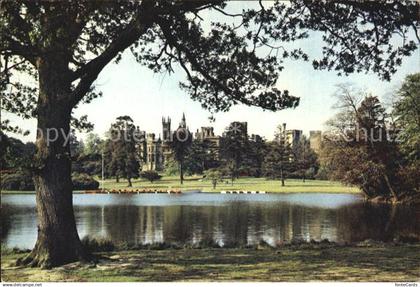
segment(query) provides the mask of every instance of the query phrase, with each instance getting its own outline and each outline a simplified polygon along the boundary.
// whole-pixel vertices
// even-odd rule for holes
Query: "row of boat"
[[[181,190],[175,189],[161,190],[163,189],[102,189],[98,190],[87,190],[83,193],[92,194],[142,194],[146,193],[155,194],[159,194],[163,193],[168,194],[181,194],[182,192]]]

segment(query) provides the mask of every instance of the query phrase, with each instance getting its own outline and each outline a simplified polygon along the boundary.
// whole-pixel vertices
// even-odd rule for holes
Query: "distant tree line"
[[[349,85],[340,85],[336,93],[337,99],[337,114],[327,122],[328,129],[323,137],[321,151],[319,156],[311,149],[308,139],[303,135],[298,142],[291,145],[287,141],[280,126],[275,133],[274,140],[269,142],[260,137],[250,137],[234,127],[234,123],[227,127],[217,148],[210,140],[193,139],[191,134],[185,135],[188,140],[180,142],[174,134],[171,145],[172,157],[165,165],[164,173],[168,175],[179,175],[182,184],[185,175],[204,175],[215,187],[218,182],[229,182],[233,184],[236,179],[243,176],[262,177],[278,180],[283,187],[287,178],[312,179],[328,179],[359,187],[368,199],[378,197],[398,201],[417,196],[420,192],[420,73],[407,76],[399,90],[392,96],[393,102],[385,106],[377,96],[365,93]],[[125,179],[130,187],[133,179],[141,177],[151,182],[158,180],[163,176],[155,171],[141,171],[142,164],[138,144],[144,137],[129,116],[121,116],[112,124],[105,140],[93,133],[88,134],[85,141],[78,140],[73,132],[70,138],[70,145],[74,186],[98,189],[98,183],[92,177],[100,177],[102,173],[102,159],[104,162],[104,174],[105,178]],[[35,146],[32,142],[24,143],[1,132],[0,148],[1,154],[2,189],[33,189],[31,170]]]

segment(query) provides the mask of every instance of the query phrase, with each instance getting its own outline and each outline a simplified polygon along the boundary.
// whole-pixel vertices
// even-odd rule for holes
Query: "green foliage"
[[[169,158],[166,162],[165,160],[165,165],[164,169],[165,171],[165,175],[170,176],[179,176],[179,165],[173,158]]]
[[[104,147],[104,142],[97,134],[93,133],[89,133],[84,144],[83,154],[87,155],[96,154],[101,155]]]
[[[99,187],[99,182],[94,179],[90,176],[86,174],[82,174],[72,173],[73,190],[97,190]]]
[[[78,158],[81,154],[82,155],[84,149],[84,145],[83,141],[79,140],[78,139],[75,133],[75,131],[73,128],[70,133],[69,141],[71,158],[74,160]]]
[[[128,186],[131,186],[131,179],[139,177],[139,170],[140,166],[138,156],[137,145],[142,139],[140,133],[139,128],[135,126],[132,119],[128,116],[121,116],[116,119],[116,122],[112,124],[109,133],[110,138],[106,141],[104,151],[105,163],[106,161],[107,176],[115,176],[118,178],[126,178],[128,181]]]
[[[173,134],[172,141],[170,141],[169,145],[171,149],[173,158],[178,164],[179,166],[180,180],[181,184],[183,183],[185,167],[185,160],[189,153],[192,143],[192,135],[189,130],[184,127],[179,127]]]
[[[36,147],[31,141],[25,144],[16,138],[10,137],[0,131],[0,170],[17,169],[29,169],[31,166],[35,152]]]
[[[305,136],[302,136],[300,140],[292,147],[293,161],[293,167],[292,167],[295,176],[304,180],[307,178],[315,179],[314,178],[318,171],[319,168],[318,157],[317,155],[310,147],[309,139],[308,141]]]
[[[407,156],[409,160],[419,161],[420,157],[420,73],[415,73],[417,74],[408,75],[403,83],[396,96],[397,97],[392,114],[396,117],[396,126],[400,129],[399,139],[401,143],[401,149]]]
[[[275,136],[275,140],[268,145],[268,151],[264,159],[263,166],[263,174],[267,177],[274,179],[275,178],[280,178],[283,187],[285,185],[284,181],[289,175],[292,170],[293,159],[293,155],[292,150],[290,146],[287,142],[283,133],[280,126],[279,126]]]
[[[1,48],[3,72],[0,79],[2,95],[4,109],[27,118],[36,116],[38,86],[34,82],[41,76],[35,64],[38,56],[53,61],[48,51],[59,51],[65,56],[59,59],[70,63],[63,72],[68,76],[66,81],[75,102],[89,102],[101,95],[90,88],[104,66],[113,60],[120,61],[122,51],[129,47],[139,63],[144,65],[156,72],[173,71],[173,66],[176,62],[186,72],[187,81],[181,84],[191,95],[193,99],[200,101],[204,107],[216,110],[227,110],[230,106],[240,102],[272,110],[296,106],[298,102],[297,98],[273,88],[278,79],[284,60],[289,58],[312,62],[314,69],[336,70],[340,75],[371,70],[387,81],[402,62],[402,58],[412,54],[417,47],[415,40],[395,41],[391,44],[390,39],[396,35],[408,35],[409,29],[416,26],[418,5],[417,1],[404,1],[396,5],[392,2],[378,1],[362,4],[355,2],[337,3],[333,2],[293,0],[288,3],[277,1],[270,5],[251,5],[238,13],[230,14],[226,2],[217,0],[191,3],[171,1],[143,3],[139,2],[114,3],[110,2],[58,3],[37,2],[33,3],[7,1],[1,6],[3,16],[0,28],[2,39]],[[321,57],[310,59],[303,49],[293,48],[282,44],[311,38],[310,30],[322,34],[323,44]],[[221,20],[207,26],[201,16],[202,10],[218,14]],[[11,76],[15,73],[26,73],[36,80],[25,84]],[[277,51],[264,56],[267,49]],[[42,24],[48,23],[48,29],[42,29]],[[80,78],[80,84],[70,85]],[[238,21],[225,21],[235,17]],[[195,12],[200,17],[191,17]],[[20,11],[25,11],[25,17],[21,15]]]
[[[104,238],[97,238],[86,236],[81,240],[81,241],[84,247],[90,252],[109,252],[115,250],[115,246],[113,242],[111,240]]]
[[[87,154],[84,152],[77,157],[78,158],[73,159],[72,164],[72,171],[78,173],[84,173],[92,176],[96,175],[97,176],[101,176],[102,170],[102,158],[101,154],[91,153],[92,154]]]
[[[271,178],[281,178],[282,180],[287,177],[291,169],[291,156],[292,154],[290,146],[282,142],[273,142],[269,144],[269,149],[267,154],[264,159],[263,167],[264,175]]]
[[[156,171],[151,170],[149,171],[143,171],[140,173],[140,177],[148,180],[152,183],[157,180],[160,180],[162,176],[157,173]]]
[[[210,170],[206,170],[204,174],[206,179],[211,181],[212,183],[213,189],[215,189],[218,182],[222,181],[222,173],[220,170],[216,169],[208,169]]]
[[[33,191],[35,188],[32,176],[28,171],[23,170],[12,173],[6,173],[1,175],[1,189],[5,190]],[[86,174],[81,174],[73,173],[72,178],[73,186],[73,190],[81,190],[98,189],[100,183],[94,179],[90,176]]]
[[[246,149],[245,158],[242,164],[242,169],[247,175],[252,176],[258,177],[262,176],[262,170],[264,158],[267,152],[267,144],[262,138],[258,136],[254,136],[254,139],[249,140]]]
[[[380,196],[397,200],[405,196],[409,196],[413,191],[418,190],[418,180],[409,180],[410,175],[417,177],[418,167],[409,167],[400,152],[399,143],[395,140],[399,133],[390,123],[390,118],[376,96],[359,94],[359,98],[346,87],[340,87],[339,100],[340,113],[333,119],[329,121],[330,131],[325,140],[321,155],[322,162],[330,172],[331,178],[359,187],[368,198]]]
[[[247,153],[249,145],[248,138],[246,123],[238,122],[232,122],[226,129],[221,139],[220,146],[220,155],[222,162],[223,169],[229,174],[232,180],[239,176],[239,171],[243,162],[245,161],[245,154]]]
[[[4,190],[12,190],[27,191],[31,191],[35,189],[31,174],[29,172],[25,171],[16,171],[18,172],[1,174],[1,189]]]
[[[184,165],[186,173],[191,175],[192,174],[202,174],[206,170],[217,165],[218,164],[217,157],[217,147],[215,147],[213,143],[208,140],[202,140],[194,139],[191,145],[186,156]]]

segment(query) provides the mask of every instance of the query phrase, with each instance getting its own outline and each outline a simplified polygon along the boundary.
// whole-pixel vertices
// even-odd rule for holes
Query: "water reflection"
[[[195,194],[175,197],[168,195],[137,195],[129,196],[107,195],[77,195],[74,199],[76,218],[80,237],[87,235],[108,237],[115,241],[136,244],[163,242],[181,244],[212,240],[221,244],[255,244],[263,240],[271,244],[296,240],[319,240],[326,239],[339,242],[353,242],[368,239],[389,241],[401,234],[419,235],[420,230],[418,213],[415,208],[411,208],[370,205],[362,202],[357,196],[333,194],[263,195],[246,196],[242,195]],[[36,241],[36,225],[35,202],[33,195],[2,195],[2,225],[1,240],[9,246],[17,246],[23,248],[31,248]]]

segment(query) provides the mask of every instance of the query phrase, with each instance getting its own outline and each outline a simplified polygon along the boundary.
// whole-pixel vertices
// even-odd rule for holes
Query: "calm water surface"
[[[74,205],[78,231],[80,236],[106,237],[118,242],[126,242],[131,244],[167,242],[179,244],[213,240],[221,245],[230,244],[255,244],[263,240],[272,245],[293,240],[320,240],[325,239],[338,242],[354,242],[369,239],[388,241],[400,235],[420,235],[420,212],[415,208],[406,208],[366,204],[358,195],[346,194],[325,194],[321,193],[240,195],[193,193],[187,193],[180,195],[154,194],[132,195],[100,194],[74,194]],[[32,248],[36,240],[37,226],[35,203],[35,195],[20,195],[1,195],[1,242],[9,247]]]

